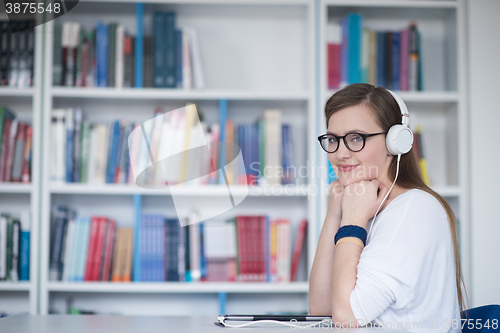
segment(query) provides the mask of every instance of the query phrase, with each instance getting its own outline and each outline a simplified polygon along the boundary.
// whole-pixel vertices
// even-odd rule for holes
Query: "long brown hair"
[[[377,124],[386,132],[395,124],[401,124],[402,120],[401,112],[397,103],[391,94],[384,87],[377,87],[367,84],[358,83],[347,86],[340,90],[330,97],[325,106],[326,127],[332,114],[348,107],[363,104],[369,107],[375,116]],[[451,233],[454,253],[457,291],[461,315],[465,309],[468,309],[469,302],[463,278],[461,267],[460,254],[458,246],[458,230],[456,217],[451,207],[445,199],[424,183],[419,166],[412,148],[408,153],[402,155],[400,161],[400,170],[396,184],[402,188],[409,189],[417,188],[429,193],[435,197],[441,204],[444,208],[447,214]],[[388,177],[392,183],[395,178],[397,165],[397,156],[394,155],[388,170]],[[463,291],[468,302],[465,302],[462,291]]]

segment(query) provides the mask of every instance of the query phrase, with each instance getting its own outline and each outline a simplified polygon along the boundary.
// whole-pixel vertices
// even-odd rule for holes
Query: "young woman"
[[[387,328],[438,332],[461,331],[461,312],[466,309],[462,291],[463,280],[460,263],[456,217],[448,203],[423,182],[413,150],[395,156],[387,149],[386,136],[392,125],[402,124],[402,111],[394,95],[384,88],[363,84],[354,84],[337,91],[327,102],[325,108],[327,133],[318,138],[338,178],[329,185],[328,209],[319,240],[309,280],[309,308],[311,315],[331,315],[334,322],[345,327],[356,327],[370,324]]]

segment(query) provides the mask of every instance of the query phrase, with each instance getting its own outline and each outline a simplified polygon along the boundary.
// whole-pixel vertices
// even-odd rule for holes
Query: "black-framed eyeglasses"
[[[343,139],[345,145],[350,151],[354,152],[358,152],[364,148],[366,140],[366,138],[381,134],[385,134],[388,132],[381,132],[379,133],[368,134],[360,133],[349,133],[344,136],[338,136],[331,134],[325,134],[318,137],[319,142],[323,150],[328,153],[332,153],[336,152],[339,146],[340,139]]]

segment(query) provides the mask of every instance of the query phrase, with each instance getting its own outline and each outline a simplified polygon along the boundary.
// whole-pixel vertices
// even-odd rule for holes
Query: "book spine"
[[[18,131],[14,147],[13,161],[11,173],[11,181],[16,182],[20,182],[21,180],[22,171],[23,153],[25,141],[26,124],[20,122],[18,126]]]
[[[30,218],[30,214],[27,210],[21,213],[21,225],[20,246],[19,269],[19,281],[29,281],[30,265],[30,224],[31,226]]]
[[[15,282],[19,280],[19,270],[20,266],[19,264],[20,248],[21,226],[19,221],[13,221],[12,226],[12,262],[11,269],[9,274],[10,280]]]
[[[136,3],[136,19],[137,23],[136,27],[135,50],[135,71],[134,75],[135,81],[135,87],[139,88],[143,88],[143,51],[144,53],[143,46],[143,3]]]
[[[165,71],[165,56],[166,52],[165,47],[166,40],[165,39],[165,18],[164,14],[160,12],[156,12],[153,17],[154,45],[153,47],[154,51],[154,87],[160,88],[165,86],[165,79],[164,75]]]
[[[393,32],[392,37],[392,82],[391,89],[396,90],[400,90],[400,37],[400,33],[398,32]]]
[[[8,216],[4,215],[0,215],[0,250],[1,248],[0,255],[0,280],[6,280],[7,278],[7,269],[6,265],[7,261],[7,232]]]
[[[84,281],[92,281],[94,274],[93,272],[94,268],[94,263],[93,265],[96,249],[97,238],[99,225],[100,225],[99,218],[93,217],[90,223],[90,228],[87,254],[86,261]]]
[[[65,171],[65,182],[73,182],[73,164],[74,132],[74,113],[73,109],[65,109],[66,141],[66,145],[65,160],[66,166]]]
[[[176,88],[176,68],[177,64],[176,59],[176,51],[175,42],[176,38],[175,29],[176,16],[175,12],[166,12],[165,15],[165,48],[163,56],[165,57],[164,64],[165,65],[164,70],[164,86],[168,88]]]
[[[97,85],[100,87],[108,87],[107,76],[107,69],[108,47],[108,26],[101,22],[98,22],[97,26],[96,35],[96,55],[97,77]]]

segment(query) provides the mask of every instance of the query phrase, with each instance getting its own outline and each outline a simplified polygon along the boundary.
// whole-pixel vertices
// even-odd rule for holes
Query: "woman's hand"
[[[372,180],[356,182],[346,186],[344,189],[342,197],[342,214],[341,226],[346,225],[357,225],[366,229],[366,226],[368,222],[375,214],[379,206],[389,189],[378,181],[376,178]]]
[[[340,183],[338,178],[330,183],[328,191],[328,207],[325,221],[329,223],[334,223],[337,227],[340,227],[340,222],[342,218],[342,201],[343,187]]]

